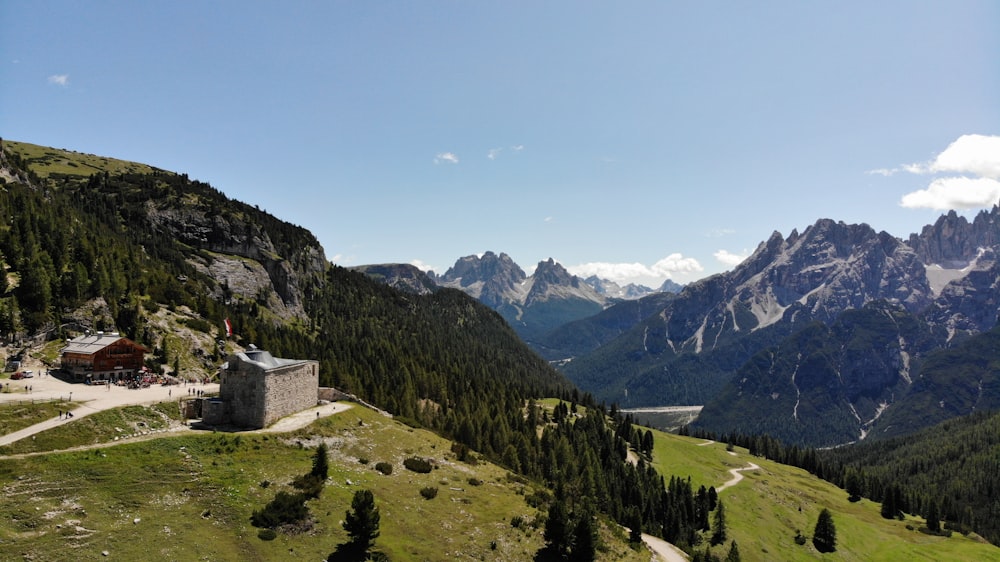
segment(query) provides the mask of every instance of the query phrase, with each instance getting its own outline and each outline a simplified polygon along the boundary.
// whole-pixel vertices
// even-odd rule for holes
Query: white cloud
[[[48,77],[48,83],[56,85],[63,87],[69,86],[69,75],[65,74],[61,74],[59,75],[52,75]]]
[[[900,205],[907,208],[925,208],[937,210],[966,209],[989,207],[1000,202],[1000,136],[970,134],[961,136],[929,162],[903,165],[899,169],[914,174],[938,174],[943,173],[962,174],[936,178],[924,189],[911,192],[901,198]]]
[[[553,216],[548,216],[543,219],[544,222],[549,223],[553,222],[555,220]]]
[[[487,156],[488,159],[493,160],[497,159],[506,148],[500,147],[498,148],[492,148],[488,151]],[[524,150],[524,145],[514,145],[509,147],[509,150],[515,153],[518,153]]]
[[[635,282],[639,283],[672,278],[700,272],[704,269],[695,258],[686,258],[677,252],[658,261],[650,266],[640,263],[621,263],[593,262],[567,267],[568,271],[580,277],[585,278],[593,275],[619,283],[628,283]]]
[[[410,262],[410,264],[424,272],[436,271],[436,268],[418,259],[415,259]]]
[[[989,207],[997,203],[1000,198],[1000,181],[988,178],[948,177],[936,179],[925,189],[912,192],[903,196],[899,204],[906,208],[927,208],[936,210],[969,209]]]
[[[437,164],[444,163],[457,164],[459,161],[458,157],[454,153],[448,152],[443,152],[437,154],[434,159],[434,163]]]
[[[987,178],[1000,179],[1000,136],[990,136],[971,134],[962,136],[950,145],[934,159],[930,166],[931,172],[949,172],[963,174],[970,174]]]
[[[739,254],[735,254],[724,249],[720,249],[713,254],[717,261],[728,266],[736,266],[743,262],[748,256],[746,252]]]
[[[718,228],[710,231],[706,234],[707,237],[712,238],[719,238],[735,234],[737,232],[733,229],[727,228]]]
[[[880,168],[882,169],[878,169],[870,170],[866,171],[865,174],[872,175],[880,175],[886,177],[892,176],[900,170],[898,168],[894,169]]]

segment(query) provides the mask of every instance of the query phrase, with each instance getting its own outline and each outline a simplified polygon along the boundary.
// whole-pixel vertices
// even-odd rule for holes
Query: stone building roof
[[[246,351],[234,354],[239,361],[254,365],[264,371],[286,366],[307,362],[307,360],[289,359],[277,358],[273,356],[268,351],[256,349],[251,349]],[[229,368],[228,362],[223,368]]]

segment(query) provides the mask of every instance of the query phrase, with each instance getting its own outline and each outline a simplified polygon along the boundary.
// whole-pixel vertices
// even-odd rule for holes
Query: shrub
[[[483,481],[478,479],[479,478],[471,477],[467,481],[469,485],[474,486],[479,486],[483,484]]]
[[[375,464],[375,469],[379,472],[384,475],[391,475],[393,470],[393,464],[386,462],[379,462]]]
[[[305,496],[309,499],[318,498],[322,492],[325,482],[325,480],[313,474],[307,474],[296,477],[291,484],[296,488],[302,491]]]
[[[404,466],[409,470],[414,472],[426,474],[431,472],[432,466],[430,462],[426,459],[415,457],[411,457],[404,460]]]
[[[430,487],[425,487],[420,490],[421,496],[428,500],[432,499],[436,497],[438,493],[438,488],[434,486],[428,486]]]
[[[277,493],[274,499],[263,508],[252,513],[251,522],[255,527],[264,528],[275,528],[283,524],[301,521],[308,516],[308,508],[304,505],[308,497],[304,494],[292,494],[282,491]]]
[[[277,536],[277,532],[270,528],[266,528],[259,531],[258,536],[261,540],[268,541],[274,540]]]

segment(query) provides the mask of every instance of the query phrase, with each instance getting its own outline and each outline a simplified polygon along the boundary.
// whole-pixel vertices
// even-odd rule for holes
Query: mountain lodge
[[[71,339],[60,352],[62,369],[70,374],[75,381],[96,380],[117,380],[139,374],[143,367],[145,354],[150,353],[148,349],[116,333],[96,332]]]

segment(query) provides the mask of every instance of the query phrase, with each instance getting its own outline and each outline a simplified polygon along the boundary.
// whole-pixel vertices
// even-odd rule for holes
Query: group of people
[[[73,412],[68,411],[64,412],[61,410],[59,410],[59,419],[70,419],[74,417],[72,413]]]

